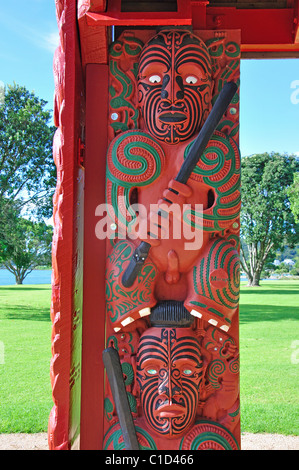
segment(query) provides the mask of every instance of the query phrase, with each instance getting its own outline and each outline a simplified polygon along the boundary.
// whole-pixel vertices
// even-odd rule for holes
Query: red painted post
[[[103,436],[103,416],[104,372],[102,362],[102,352],[105,347],[105,266],[104,261],[106,257],[105,240],[96,239],[96,209],[98,205],[105,203],[105,181],[107,134],[108,89],[108,69],[106,65],[91,64],[86,67],[86,131],[85,168],[84,215],[84,251],[83,314],[82,355],[81,423],[81,449],[97,449],[101,448]]]

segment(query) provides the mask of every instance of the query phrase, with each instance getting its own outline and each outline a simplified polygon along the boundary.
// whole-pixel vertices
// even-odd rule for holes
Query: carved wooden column
[[[52,307],[53,333],[53,351],[51,371],[54,405],[49,422],[49,440],[51,449],[125,449],[123,435],[110,385],[105,373],[101,351],[112,346],[119,354],[128,401],[140,449],[183,450],[238,449],[240,445],[239,368],[239,222],[240,200],[239,109],[239,90],[234,96],[187,181],[183,183],[176,178],[196,138],[206,122],[225,83],[233,80],[239,88],[240,34],[238,30],[193,29],[191,2],[174,1],[170,11],[131,12],[127,1],[56,0],[61,43],[55,55],[56,94],[54,156],[59,174],[54,202],[53,284]],[[136,251],[146,241],[150,248],[131,284],[126,284],[123,277]]]
[[[239,82],[239,66],[240,50],[238,33],[232,32],[194,31],[189,27],[164,28],[158,30],[125,30],[109,48],[110,83],[109,88],[109,146],[107,154],[106,197],[110,212],[110,225],[115,233],[107,243],[106,285],[107,345],[117,349],[121,360],[127,392],[140,446],[144,449],[238,449],[240,440],[238,334],[240,170],[240,157],[238,147],[238,92],[234,98],[185,186],[174,180],[196,136],[202,127],[225,81]],[[108,382],[106,383],[104,449],[123,449],[122,435]],[[129,288],[123,284],[122,277],[141,238],[152,244],[149,254],[137,278]],[[159,209],[168,213],[169,232],[165,238],[165,216],[157,218],[158,223],[150,224]],[[193,247],[183,230],[187,227],[193,230]],[[182,211],[174,216],[169,210],[175,206]],[[147,230],[140,235],[140,228],[147,222]],[[203,209],[197,213],[197,205]],[[174,227],[179,216],[179,225]]]

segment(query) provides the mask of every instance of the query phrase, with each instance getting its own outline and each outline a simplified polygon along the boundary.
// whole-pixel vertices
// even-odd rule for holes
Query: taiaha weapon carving
[[[197,164],[208,143],[227,109],[237,90],[237,84],[231,81],[225,83],[210,113],[197,137],[193,143],[188,154],[181,167],[175,179],[178,183],[186,184],[190,176]],[[135,251],[129,265],[123,275],[122,280],[122,284],[127,288],[132,286],[148,255],[151,245],[149,242],[142,241]],[[170,189],[174,192],[176,190]]]
[[[128,450],[139,450],[139,446],[137,438],[134,424],[130,408],[123,378],[123,374],[118,353],[114,348],[109,347],[103,351],[102,355],[112,393],[115,404],[120,425],[124,441],[125,449]]]

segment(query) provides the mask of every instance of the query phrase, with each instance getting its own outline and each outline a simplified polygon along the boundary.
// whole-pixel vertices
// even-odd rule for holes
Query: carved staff
[[[208,145],[209,141],[222,118],[237,90],[237,85],[233,82],[226,82],[223,87],[210,113],[198,135],[191,147],[188,154],[181,167],[175,179],[177,181],[181,183],[186,184],[191,174],[195,168],[201,156]],[[125,287],[131,287],[140,271],[148,255],[151,245],[150,243],[143,241],[136,249],[130,261],[129,265],[123,275],[122,282]]]
[[[136,434],[136,432],[132,416],[124,381],[118,352],[113,347],[109,347],[103,351],[102,355],[114,401],[123,437],[126,450],[139,450],[139,446]]]

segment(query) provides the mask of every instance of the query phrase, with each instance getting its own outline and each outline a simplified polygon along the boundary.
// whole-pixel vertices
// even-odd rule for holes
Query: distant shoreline
[[[23,285],[45,284],[51,284],[52,268],[37,268],[27,275],[24,280]],[[13,274],[9,272],[6,268],[0,267],[0,286],[16,285],[15,278]],[[279,280],[283,281],[288,280],[299,280],[299,276],[283,275],[284,276],[272,275],[271,277],[260,280],[263,281],[275,281]],[[240,278],[240,282],[248,282],[248,279],[243,273]]]
[[[51,284],[51,280],[52,270],[51,268],[45,268],[41,269],[35,269],[30,272],[23,281],[23,285],[33,284]],[[17,285],[15,281],[15,276],[6,269],[2,267],[0,269],[0,286]]]

